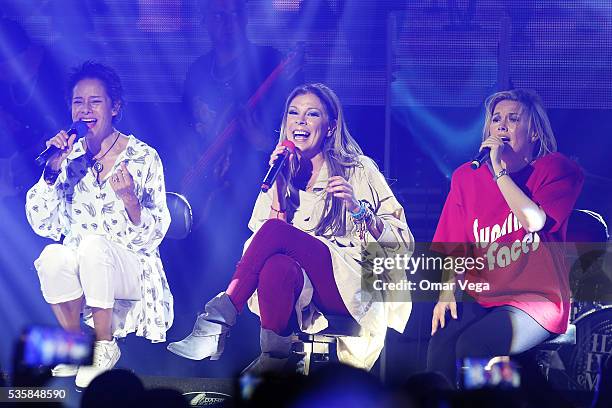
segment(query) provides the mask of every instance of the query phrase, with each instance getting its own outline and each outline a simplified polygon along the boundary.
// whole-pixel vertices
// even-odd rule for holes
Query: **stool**
[[[564,370],[565,369],[564,365],[559,356],[558,351],[564,345],[576,345],[576,326],[573,324],[568,324],[566,332],[555,336],[545,341],[533,349],[535,352],[537,362],[545,378],[548,380],[550,369]]]
[[[314,366],[327,363],[330,361],[337,361],[337,350],[336,346],[338,337],[359,337],[362,333],[361,327],[351,316],[326,315],[325,317],[329,324],[327,328],[317,333],[311,334],[302,332],[296,333],[299,340],[293,347],[294,352],[303,355],[303,374],[307,376]]]
[[[535,347],[539,349],[544,350],[552,348],[556,349],[560,346],[567,345],[576,345],[576,326],[573,324],[568,324],[566,332],[558,335],[546,341]]]
[[[193,223],[193,218],[191,206],[187,200],[183,195],[173,192],[166,192],[166,201],[171,220],[166,236],[166,237],[179,240],[185,238],[191,231]]]

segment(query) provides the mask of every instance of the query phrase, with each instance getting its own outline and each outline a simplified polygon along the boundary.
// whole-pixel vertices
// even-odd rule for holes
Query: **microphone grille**
[[[76,130],[77,137],[82,137],[86,135],[88,131],[88,128],[86,123],[82,121],[77,121],[73,123],[71,127]]]
[[[281,145],[287,147],[288,150],[292,153],[294,153],[295,149],[295,145],[292,141],[288,140],[283,140],[285,141],[281,142]]]

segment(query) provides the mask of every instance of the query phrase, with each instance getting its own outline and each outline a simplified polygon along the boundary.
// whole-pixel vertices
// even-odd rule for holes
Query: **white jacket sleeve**
[[[170,216],[166,201],[166,196],[163,167],[160,157],[154,150],[153,152],[151,162],[147,170],[142,173],[138,185],[137,195],[140,201],[141,209],[141,217],[140,224],[136,225],[132,223],[124,208],[122,212],[127,222],[127,231],[126,236],[128,243],[127,245],[128,249],[139,252],[149,253],[153,251],[158,247],[165,235],[170,225]]]
[[[62,235],[66,234],[67,223],[62,213],[63,203],[65,196],[64,190],[65,186],[62,180],[66,179],[63,171],[58,177],[54,185],[50,186],[46,183],[42,176],[36,184],[27,192],[26,199],[26,215],[29,223],[35,233],[43,237],[50,238],[56,241],[60,240]]]

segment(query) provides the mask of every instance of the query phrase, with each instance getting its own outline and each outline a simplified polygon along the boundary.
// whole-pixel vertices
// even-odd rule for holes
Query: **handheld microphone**
[[[265,193],[269,190],[288,158],[291,153],[294,153],[295,149],[295,144],[287,139],[280,144],[288,149],[284,153],[277,157],[277,158],[270,167],[268,171],[265,176],[261,186],[261,191]]]
[[[490,148],[488,147],[484,147],[471,161],[470,167],[474,170],[480,168],[482,164],[483,164],[490,159]]]
[[[67,132],[69,136],[76,134],[77,138],[81,138],[87,133],[88,129],[87,124],[82,121],[77,121],[72,123],[72,124]],[[51,145],[44,150],[35,160],[36,164],[40,166],[45,165],[48,160],[55,154],[61,150],[55,146]]]
[[[486,162],[490,159],[490,150],[492,150],[488,147],[484,147],[471,161],[470,166],[473,170],[475,170],[479,168]],[[501,138],[503,142],[508,142],[510,139],[506,137]]]

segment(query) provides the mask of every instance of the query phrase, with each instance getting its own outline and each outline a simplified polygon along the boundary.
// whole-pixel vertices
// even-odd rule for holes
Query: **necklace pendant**
[[[99,174],[100,173],[103,171],[104,167],[102,163],[98,161],[97,161],[93,164],[93,168],[95,172]]]

